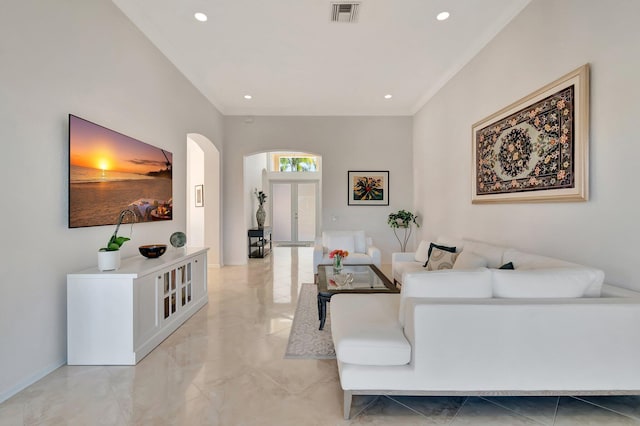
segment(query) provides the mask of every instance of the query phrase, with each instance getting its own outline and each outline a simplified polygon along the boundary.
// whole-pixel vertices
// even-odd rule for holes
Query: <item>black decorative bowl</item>
[[[151,245],[144,245],[139,247],[139,250],[142,255],[148,258],[158,258],[166,252],[167,246],[166,244],[155,244]]]

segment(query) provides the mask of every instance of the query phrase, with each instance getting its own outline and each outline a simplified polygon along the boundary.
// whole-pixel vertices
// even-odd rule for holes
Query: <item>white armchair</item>
[[[381,253],[379,249],[373,246],[372,239],[366,236],[364,231],[324,231],[321,236],[316,239],[314,248],[313,259],[314,274],[318,274],[318,265],[323,264],[329,264],[333,262],[329,257],[329,253],[335,249],[348,250],[349,256],[344,259],[344,264],[373,264],[380,268],[381,264]]]

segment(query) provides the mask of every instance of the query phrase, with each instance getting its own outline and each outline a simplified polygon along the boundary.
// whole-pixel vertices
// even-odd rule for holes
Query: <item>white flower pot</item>
[[[98,269],[101,271],[106,271],[117,270],[120,266],[120,262],[121,258],[119,249],[115,251],[98,251]]]

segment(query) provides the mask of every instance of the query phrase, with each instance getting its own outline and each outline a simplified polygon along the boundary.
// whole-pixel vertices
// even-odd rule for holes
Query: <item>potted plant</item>
[[[100,248],[98,252],[98,269],[101,271],[117,270],[119,268],[121,256],[119,251],[121,247],[125,242],[130,240],[130,238],[117,235],[119,228],[127,214],[133,216],[132,227],[137,218],[134,212],[128,209],[125,209],[120,212],[117,222],[115,231],[110,238],[106,246],[107,247]]]
[[[397,211],[399,212],[389,214],[387,222],[392,229],[399,243],[402,252],[406,252],[406,247],[412,232],[412,225],[416,225],[419,229],[420,226],[417,221],[418,216],[410,212],[403,210]],[[402,240],[398,233],[399,228],[404,230],[403,237]]]

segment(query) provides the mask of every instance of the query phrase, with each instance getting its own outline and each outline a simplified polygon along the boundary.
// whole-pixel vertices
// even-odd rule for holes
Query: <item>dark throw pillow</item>
[[[422,267],[426,267],[427,265],[432,252],[433,248],[438,248],[438,249],[452,253],[456,253],[456,247],[449,247],[432,243],[431,242],[428,251],[427,259]]]
[[[499,269],[506,270],[513,270],[515,269],[513,263],[511,262],[507,262],[509,263],[503,264],[503,265],[499,267]]]

